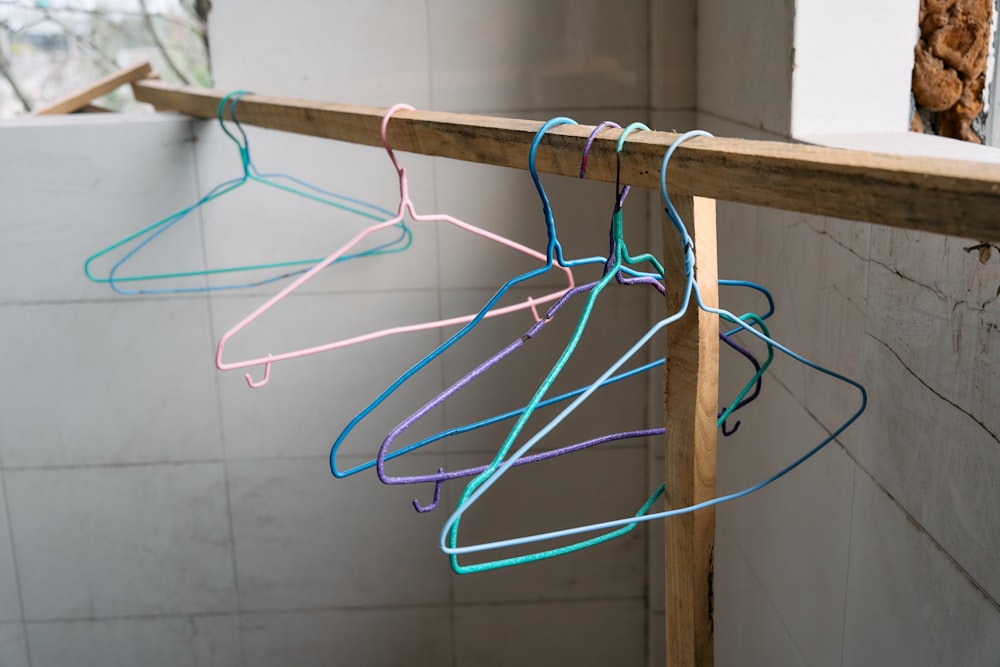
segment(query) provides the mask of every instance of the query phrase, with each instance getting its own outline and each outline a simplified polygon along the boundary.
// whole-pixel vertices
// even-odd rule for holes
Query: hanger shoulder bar
[[[784,142],[698,137],[676,149],[667,178],[670,192],[838,218],[861,221],[1000,242],[1000,164],[891,155]],[[464,114],[415,110],[398,112],[389,124],[388,139],[394,150],[515,168],[526,168],[529,146],[542,123],[535,121]],[[239,119],[244,124],[372,146],[381,146],[379,127],[385,108],[337,104],[248,94],[239,99]],[[202,118],[215,118],[223,92],[145,80],[133,84],[136,98],[161,110],[175,111]],[[667,147],[679,136],[674,132],[637,132],[629,135],[622,163],[622,180],[636,186],[658,190],[660,165]],[[565,125],[549,131],[536,157],[540,172],[578,177],[580,156],[592,127]],[[607,129],[591,148],[587,178],[613,182],[615,178],[615,144],[621,130]]]

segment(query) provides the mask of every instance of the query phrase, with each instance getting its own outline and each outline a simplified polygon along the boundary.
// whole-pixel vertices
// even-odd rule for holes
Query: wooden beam
[[[123,85],[147,78],[153,73],[148,61],[135,66],[112,74],[97,81],[92,84],[50,104],[32,111],[30,115],[50,115],[71,113],[87,107],[89,103],[113,91]]]
[[[857,220],[1000,242],[1000,164],[889,155],[789,143],[701,137],[686,142],[674,153],[668,187],[673,192],[851,220]],[[389,141],[396,150],[524,169],[530,144],[541,123],[535,121],[417,110],[399,112],[389,125]],[[380,145],[379,125],[385,109],[246,94],[238,103],[238,119],[249,125],[374,146]],[[215,118],[223,92],[143,80],[133,85],[136,98],[161,110],[177,111],[201,118]],[[623,180],[634,185],[658,190],[658,174],[664,151],[679,135],[668,132],[637,132],[630,135],[623,164]],[[577,176],[584,142],[592,126],[563,126],[553,129],[537,156],[540,172]],[[614,149],[620,130],[608,129],[593,145],[587,178],[614,182]]]
[[[718,389],[719,317],[700,310],[692,298],[685,316],[667,328],[667,352],[665,402],[667,424],[665,457],[666,509],[681,508],[709,500],[715,496]],[[710,667],[713,663],[713,599],[712,586],[715,528],[714,507],[669,518],[665,521],[665,562],[667,667]],[[687,196],[676,196],[671,193],[671,197],[693,240],[696,254],[696,278],[706,305],[718,307],[718,285],[715,210],[714,200]],[[684,282],[683,254],[678,233],[665,216],[663,227],[668,313],[676,312],[681,305]]]

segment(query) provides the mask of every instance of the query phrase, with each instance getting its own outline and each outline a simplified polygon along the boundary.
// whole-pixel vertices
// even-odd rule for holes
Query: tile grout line
[[[786,623],[784,618],[773,601],[769,592],[748,559],[744,559],[747,568],[757,582],[759,588],[771,607],[786,633],[797,655],[805,666],[808,662],[799,646],[797,639]],[[815,424],[824,432],[829,433],[829,429],[804,405],[799,402],[797,396],[778,376],[774,376],[774,380],[788,396],[795,400]],[[851,524],[853,524],[853,509],[855,482],[855,470],[852,465],[852,489],[850,510],[851,514]],[[832,442],[839,446],[842,451],[846,453],[846,448],[840,440],[836,439]],[[846,622],[846,608],[847,602],[845,593],[844,606]],[[841,643],[841,660],[843,657],[843,643]],[[849,545],[851,532],[849,528],[848,537]],[[854,462],[853,458],[849,456],[850,460]],[[849,571],[849,560],[847,566]]]
[[[144,303],[183,302],[196,303],[204,294],[196,295],[144,295],[137,297],[122,296],[98,298],[62,299],[36,299],[20,301],[8,300],[0,300],[0,307],[32,307],[86,305],[110,305]],[[349,289],[308,291],[289,295],[288,299],[307,298],[352,297],[374,294],[383,295],[392,295],[427,292],[430,288],[400,286],[393,289],[374,288],[363,290],[353,290]],[[269,295],[258,293],[244,292],[240,294],[227,294],[224,298],[231,301],[252,300],[256,303]],[[470,289],[495,290],[495,285],[469,285],[460,287],[436,287],[434,291],[449,292],[462,292]],[[537,287],[558,287],[561,285],[540,280]],[[510,289],[528,289],[532,288],[518,286]]]
[[[923,524],[919,522],[875,476],[855,456],[839,438],[833,441],[848,457],[855,465],[861,471],[871,479],[873,483],[915,527],[921,533],[935,546],[966,580],[971,585],[989,602],[1000,611],[1000,600],[994,598],[952,554],[944,546]],[[812,413],[808,407],[798,402],[797,396],[795,401],[810,417],[814,422],[829,433],[829,429]],[[796,395],[775,375],[774,380],[791,395]]]
[[[644,571],[645,575],[644,590],[645,598],[644,633],[646,664],[650,666],[653,654],[652,637],[652,608],[653,594],[650,586],[653,563],[651,556],[652,543],[650,537],[650,531],[648,526],[645,531],[644,546]],[[654,23],[655,10],[653,0],[647,0],[646,6],[647,26],[647,54],[646,64],[647,70],[645,112],[648,122],[652,128],[654,71],[654,43],[657,33]],[[650,424],[650,406],[657,384],[653,378],[653,374],[648,374],[646,384],[646,394],[643,409],[643,419],[645,424]],[[657,446],[651,443],[647,445],[647,455],[645,459],[645,476],[648,484],[652,484],[657,460],[654,449]],[[653,219],[656,208],[651,205],[651,196],[648,192],[643,202],[646,206],[646,223],[647,243],[651,239],[654,226],[658,223],[658,219]],[[644,304],[647,325],[651,326],[654,318],[650,299],[645,299]],[[645,359],[647,363],[651,360],[652,354],[651,348],[647,347]]]
[[[31,646],[29,639],[25,609],[23,589],[17,555],[14,543],[13,524],[11,515],[6,476],[7,471],[0,461],[0,484],[3,490],[4,509],[8,526],[8,532],[14,576],[18,594],[18,603],[20,610],[20,623],[24,636],[24,643],[28,667],[32,667]]]
[[[225,457],[179,460],[148,460],[124,463],[116,462],[81,463],[55,465],[49,464],[8,466],[4,469],[11,472],[58,471],[101,469],[122,469],[148,467],[177,467],[224,463],[311,461],[328,462],[328,454],[303,454],[301,455]],[[648,444],[619,444],[615,450],[645,451]],[[408,453],[406,457],[439,457],[440,453],[414,451]],[[360,454],[343,454],[344,460],[368,460],[371,456]],[[491,454],[486,450],[467,450],[462,453],[479,454]],[[547,451],[543,447],[537,451]]]
[[[448,591],[449,643],[452,667],[458,667],[458,641],[456,623],[456,613],[454,576],[448,576]],[[431,15],[432,9],[430,0],[424,0],[425,29],[428,41],[427,56],[427,71],[428,103],[430,108],[434,109],[434,82],[431,46],[434,42]],[[438,313],[438,318],[442,317],[443,308],[440,253],[441,253],[441,242],[439,226],[435,225],[435,247],[438,258],[436,269],[437,277],[436,293]],[[437,165],[439,160],[431,160],[431,170],[434,187],[433,207],[437,210],[439,205],[438,192],[439,183]],[[446,379],[444,365],[439,363],[440,371],[440,386],[444,387]],[[443,454],[445,465],[451,466],[449,448],[445,447]],[[439,328],[438,333],[439,344],[443,343],[443,333]],[[443,408],[446,414],[446,405]]]
[[[795,637],[786,623],[784,618],[778,609],[771,597],[768,590],[765,586],[749,561],[744,558],[744,565],[754,579],[758,588],[784,631],[796,655],[799,659],[802,665],[809,665],[802,652]]]
[[[345,612],[406,611],[433,609],[442,609],[453,606],[460,609],[479,608],[491,608],[586,604],[594,604],[612,602],[641,602],[642,596],[633,596],[535,599],[526,599],[495,601],[458,602],[453,605],[446,602],[384,604],[368,606],[355,605],[262,609],[244,609],[239,612],[228,611],[179,612],[97,616],[64,617],[25,619],[24,623],[33,625],[127,621],[151,621],[167,619],[208,618],[220,618],[230,616],[249,616]]]
[[[844,587],[844,603],[840,649],[840,666],[845,667],[845,653],[847,634],[850,582],[850,575],[852,559],[854,525],[854,508],[857,492],[857,471],[861,467],[859,463],[842,443],[838,442],[838,444],[852,462],[852,488],[847,550],[847,564]],[[865,263],[865,304],[870,303],[872,285],[871,280],[871,266],[872,248],[874,241],[874,232],[869,228],[867,250],[863,259]],[[867,333],[869,327],[867,306],[863,315],[862,346],[863,350],[864,337]]]
[[[737,120],[716,112],[704,110],[696,107],[694,110],[697,114],[704,114],[710,117],[751,130],[756,133],[762,133],[771,137],[776,140],[787,142],[791,137],[766,128],[750,125],[745,122]]]
[[[847,564],[845,576],[844,593],[844,603],[840,649],[840,663],[841,667],[845,667],[844,662],[845,648],[847,633],[849,582],[851,565],[851,555],[853,539],[853,532],[854,506],[857,490],[857,466],[856,464],[851,467],[851,476],[852,488],[850,510],[849,508],[850,515],[847,545]]]
[[[215,410],[218,429],[225,504],[225,508],[233,582],[240,650],[240,664],[245,666],[247,661],[244,637],[244,625],[242,621],[242,607],[235,544],[229,470],[226,443],[226,435],[223,416],[220,373],[216,370],[212,375],[215,398]],[[212,294],[210,292],[205,294],[205,312],[207,319],[209,338],[209,352],[210,358],[216,339],[216,335]],[[208,266],[207,243],[205,239],[205,223],[199,212],[204,266]],[[197,143],[193,149],[195,175],[198,179],[198,166]],[[200,188],[196,180],[196,191]]]

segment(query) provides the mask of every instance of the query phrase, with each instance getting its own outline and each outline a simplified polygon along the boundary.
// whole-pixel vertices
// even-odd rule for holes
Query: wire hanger
[[[236,106],[245,91],[235,91],[224,97],[217,107],[217,118],[222,131],[239,147],[242,175],[219,184],[194,203],[96,252],[85,261],[84,274],[93,282],[108,284],[115,292],[126,295],[188,293],[238,289],[260,286],[303,273],[318,262],[319,258],[253,264],[221,268],[122,276],[119,272],[125,264],[151,243],[202,206],[251,182],[258,183],[300,196],[367,219],[380,222],[392,217],[393,212],[359,199],[326,190],[284,173],[261,173],[251,158],[248,138],[236,114]],[[218,285],[160,288],[127,288],[130,284],[240,274],[252,271],[277,271],[268,277]],[[409,247],[413,235],[404,223],[400,223],[398,237],[374,247],[341,258],[342,261],[362,257],[399,252]],[[132,247],[113,264],[106,277],[94,275],[91,266],[96,260],[133,243]],[[239,137],[229,130],[224,121],[226,105]]]
[[[483,480],[496,472],[529,418],[574,353],[587,323],[594,304],[602,288],[608,285],[617,268],[637,259],[630,256],[623,238],[620,199],[613,216],[611,252],[606,267],[606,273],[598,288],[590,292],[588,299],[572,336],[556,363],[541,384],[503,443],[491,464],[467,486],[463,498]],[[621,529],[576,544],[527,555],[468,566],[460,565],[455,557],[451,559],[453,569],[459,573],[487,570],[552,557],[595,545],[622,536],[635,527],[628,526]],[[621,153],[628,134],[636,129],[649,130],[643,123],[632,123],[619,136],[616,153],[617,167],[620,183]],[[723,422],[736,406],[735,403],[720,416],[719,423]],[[754,383],[752,379],[740,396],[744,395]],[[628,186],[624,187],[619,193],[627,192]],[[648,501],[653,502],[658,493]]]
[[[446,400],[534,338],[565,304],[570,298],[590,292],[598,283],[592,282],[569,291],[537,322],[525,333],[424,405],[391,431],[380,446],[376,468],[378,476],[383,483],[395,485],[400,484],[435,483],[434,493],[431,505],[422,505],[417,499],[412,502],[417,512],[429,512],[437,507],[441,493],[441,487],[445,481],[480,474],[487,466],[483,466],[448,472],[440,467],[436,474],[391,476],[385,472],[385,464],[391,445],[406,431]],[[658,427],[605,435],[519,459],[516,465],[545,460],[605,443],[640,437],[664,435],[664,427]],[[770,359],[762,366],[752,354],[720,331],[720,338],[749,360],[757,372],[734,402],[733,409],[741,408],[754,399],[759,391],[760,377],[766,369]],[[521,415],[526,407],[470,425],[451,429],[407,447],[407,452],[447,437],[466,432]],[[621,127],[612,121],[602,121],[591,133],[585,145],[580,175],[584,177],[589,149],[596,135],[605,127]],[[653,286],[663,295],[663,285],[651,276],[629,278],[623,275],[619,267],[617,281],[627,284],[645,283]],[[660,366],[665,360],[661,359],[608,379],[605,386]],[[576,390],[539,403],[538,407],[557,403],[583,392],[585,388]],[[628,188],[621,189],[616,185],[616,211],[620,208],[628,192]],[[615,236],[612,228],[609,256],[615,253]],[[744,395],[756,385],[755,393],[745,400]],[[725,409],[725,414],[729,415],[732,410]]]
[[[506,566],[580,549],[608,539],[606,534],[570,546],[521,557],[472,566],[461,565],[457,561],[458,555],[526,544],[602,530],[614,529],[611,535],[630,530],[642,522],[688,513],[743,497],[764,487],[789,473],[832,441],[861,416],[867,405],[867,393],[861,384],[845,376],[816,364],[748,325],[727,310],[711,307],[704,303],[694,275],[695,256],[692,241],[666,190],[666,168],[677,146],[694,136],[712,136],[700,130],[683,134],[667,149],[661,168],[661,192],[667,213],[683,241],[686,280],[684,296],[679,310],[656,324],[633,345],[622,357],[611,366],[583,393],[511,456],[493,469],[485,471],[471,481],[462,496],[456,509],[446,522],[440,535],[439,547],[450,557],[455,572],[467,572]],[[794,360],[857,389],[860,395],[860,404],[857,410],[826,438],[788,465],[764,480],[741,490],[693,505],[650,514],[650,507],[664,492],[664,484],[643,505],[635,516],[511,539],[457,547],[457,531],[462,514],[511,467],[540,440],[593,393],[604,379],[610,376],[662,329],[682,317],[689,306],[693,294],[698,308],[720,316],[774,347]]]
[[[554,301],[575,285],[572,271],[567,267],[559,267],[564,273],[568,286],[540,297],[530,297],[521,302],[480,313],[403,326],[392,327],[316,346],[229,363],[223,359],[226,343],[244,328],[326,267],[342,257],[368,236],[378,231],[399,224],[408,213],[411,220],[418,222],[444,222],[542,261],[546,261],[546,255],[498,234],[480,228],[448,215],[422,215],[417,212],[409,194],[406,171],[398,162],[387,140],[386,133],[389,120],[396,111],[403,109],[412,110],[411,105],[397,104],[386,112],[381,125],[382,140],[397,173],[400,186],[400,201],[397,213],[393,218],[367,228],[322,261],[297,278],[266,302],[244,318],[223,335],[217,347],[216,364],[221,371],[260,366],[264,367],[263,379],[256,381],[247,373],[246,378],[249,385],[255,388],[263,385],[269,380],[272,363],[302,357],[399,334],[441,328],[530,309],[537,319],[537,305]]]
[[[334,441],[330,451],[330,466],[332,474],[338,478],[350,476],[377,465],[376,458],[343,470],[338,467],[336,458],[339,449],[356,426],[375,410],[412,377],[470,332],[483,319],[488,315],[496,302],[514,286],[540,276],[553,269],[568,271],[572,268],[587,264],[607,265],[607,257],[597,256],[568,261],[564,256],[561,245],[557,237],[552,207],[537,172],[535,157],[544,135],[553,127],[566,124],[578,124],[568,117],[558,117],[545,122],[537,132],[529,150],[528,163],[531,177],[541,200],[547,233],[546,260],[545,265],[507,281],[484,306],[478,315],[473,318],[459,331],[411,367],[353,418],[349,422]],[[634,277],[651,276],[656,277],[662,274],[638,271],[630,267],[622,267],[622,272]],[[410,445],[387,454],[386,460],[402,456],[416,448]],[[572,285],[559,293],[559,298],[576,286]],[[535,311],[536,321],[540,319]]]

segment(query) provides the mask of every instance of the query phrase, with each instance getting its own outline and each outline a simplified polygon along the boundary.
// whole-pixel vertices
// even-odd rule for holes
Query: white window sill
[[[932,135],[912,132],[899,132],[895,133],[868,133],[816,134],[796,137],[798,141],[823,146],[860,150],[890,154],[920,156],[991,163],[1000,163],[1000,149]]]

